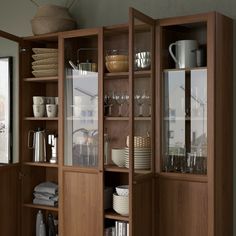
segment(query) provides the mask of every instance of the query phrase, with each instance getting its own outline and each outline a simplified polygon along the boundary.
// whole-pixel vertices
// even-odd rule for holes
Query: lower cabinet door
[[[159,227],[158,231],[160,236],[207,236],[208,218],[207,183],[192,182],[159,178],[159,191],[157,202],[159,202],[159,208],[160,212],[157,218],[159,221]]]
[[[63,236],[102,236],[102,227],[103,229],[102,220],[102,202],[101,191],[102,187],[101,174],[93,173],[68,172],[64,172],[63,177],[63,232]]]

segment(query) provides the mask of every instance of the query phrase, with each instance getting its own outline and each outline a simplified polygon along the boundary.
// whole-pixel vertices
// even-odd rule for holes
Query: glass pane
[[[196,174],[206,174],[207,170],[206,158],[207,154],[207,69],[197,69],[190,72],[184,70],[174,71],[166,71],[164,74],[164,118],[163,122],[164,127],[163,132],[163,158],[162,167],[163,171]]]
[[[195,173],[206,173],[207,169],[207,159],[206,161],[207,153],[207,69],[199,70],[192,70],[191,73],[191,154],[196,156],[196,162]]]
[[[79,38],[80,39],[74,39],[65,43],[66,47],[65,52],[66,58],[65,62],[66,66],[65,91],[65,113],[66,117],[65,122],[65,165],[94,168],[98,166],[98,85],[97,60],[97,50],[94,48],[87,48],[83,47],[83,39]],[[91,37],[87,42],[91,41],[92,44],[97,43],[97,37]],[[74,48],[71,48],[71,43],[75,44]],[[77,65],[73,65],[73,59]],[[75,53],[78,58],[74,59]],[[70,67],[71,65],[75,68],[74,69]]]
[[[152,150],[151,150],[153,130],[152,129],[152,93],[153,89],[152,82],[151,63],[153,55],[152,54],[152,26],[140,21],[135,18],[134,25],[134,71],[134,87],[133,94],[134,98],[133,102],[134,114],[134,135],[133,139],[134,145],[133,157],[134,163],[134,172],[137,174],[144,174],[151,171],[152,161]]]
[[[186,133],[185,124],[185,105],[186,101],[185,96],[185,71],[169,71],[164,73],[164,133],[163,131],[164,137],[163,136],[164,144],[164,155],[167,159],[172,158],[176,156],[183,158],[185,155],[186,142],[185,137]],[[164,163],[164,170],[169,171],[180,171],[180,166],[176,165],[172,162],[170,166]]]

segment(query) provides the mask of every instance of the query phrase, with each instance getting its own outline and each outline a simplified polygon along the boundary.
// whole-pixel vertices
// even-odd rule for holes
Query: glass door
[[[98,164],[98,71],[97,67],[98,63],[98,35],[90,35],[88,36],[84,36],[65,39],[65,93],[64,100],[65,104],[64,108],[65,116],[65,138],[64,147],[65,149],[64,164],[68,166],[74,166],[86,168],[97,168]]]
[[[155,24],[154,20],[138,11],[134,9],[130,9],[130,21],[129,27],[130,41],[129,62],[130,66],[129,83],[130,107],[130,126],[131,128],[129,134],[129,156],[126,160],[126,165],[129,165],[130,181],[130,219],[132,219],[130,226],[131,235],[152,235],[152,229],[152,175],[154,168],[154,95],[154,69],[155,65],[154,44],[154,34]],[[143,216],[147,219],[145,224],[141,224]]]
[[[164,102],[163,106],[164,110],[163,112],[164,116],[163,121],[164,125],[163,136],[163,161],[162,170],[168,172],[186,173],[195,174],[207,174],[207,70],[203,68],[198,69],[184,70],[166,70],[164,73]]]

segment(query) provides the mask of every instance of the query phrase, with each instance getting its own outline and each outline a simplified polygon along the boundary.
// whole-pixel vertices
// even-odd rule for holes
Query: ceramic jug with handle
[[[176,41],[176,42],[169,45],[169,52],[176,64],[176,68],[191,68],[196,67],[197,63],[196,56],[196,51],[198,48],[198,42],[195,40],[179,40],[181,41]],[[175,47],[175,55],[172,50],[174,45]]]

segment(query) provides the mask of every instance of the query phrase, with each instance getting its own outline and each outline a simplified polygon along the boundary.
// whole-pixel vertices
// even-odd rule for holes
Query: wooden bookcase
[[[128,24],[100,28],[84,29],[38,36],[33,36],[20,39],[1,32],[1,36],[20,42],[20,163],[0,170],[4,178],[11,177],[12,192],[21,192],[15,199],[16,212],[10,207],[11,216],[18,222],[18,235],[30,236],[34,235],[36,214],[40,208],[45,214],[51,212],[59,220],[59,235],[86,236],[103,235],[106,227],[114,226],[116,221],[129,223],[129,235],[188,236],[215,236],[232,235],[232,195],[232,139],[233,135],[232,104],[232,20],[217,13],[211,13],[157,20],[152,19],[131,8]],[[166,124],[168,120],[165,114],[165,73],[183,72],[185,81],[191,80],[191,72],[199,69],[206,71],[207,89],[207,113],[206,117],[207,149],[207,171],[203,174],[174,171],[167,171],[163,169],[166,151]],[[75,110],[74,97],[78,94],[74,91],[78,86],[79,77],[71,67],[69,61],[75,63],[84,62],[88,59],[97,64],[97,69],[94,73],[96,86],[94,87],[98,94],[95,108],[97,117],[85,125],[82,120],[74,115]],[[168,52],[168,48],[171,43],[184,39],[194,39],[205,45],[207,50],[207,64],[202,68],[175,69],[175,65]],[[32,150],[27,148],[28,131],[39,127],[58,133],[58,164],[32,162]],[[32,74],[31,64],[32,60],[32,51],[34,47],[59,48],[58,76],[35,78]],[[73,159],[74,133],[82,128],[97,130],[96,157],[93,163],[85,164]],[[104,210],[105,186],[114,187],[129,184],[129,215],[120,215],[111,208]],[[47,207],[33,204],[33,187],[46,180],[59,182],[59,207]],[[59,97],[59,106],[58,118],[34,118],[32,111],[32,97],[36,95]],[[104,163],[104,133],[110,134],[110,148],[126,148],[126,137],[129,136],[129,164],[124,167]],[[136,169],[135,159],[134,136],[145,136],[148,130],[151,140],[151,155],[150,168]],[[106,52],[111,49],[124,50],[129,57],[129,68],[127,72],[108,73],[105,62]],[[118,106],[113,104],[112,115],[108,116],[104,109],[104,96],[110,91],[116,92],[125,91],[129,97],[123,108],[123,116],[118,116]],[[139,89],[147,90],[151,98],[149,115],[138,116],[138,107],[134,98]],[[146,70],[136,70],[134,62],[137,49],[151,52],[151,67]],[[187,146],[191,146],[191,119],[185,119],[185,140],[189,140]],[[16,235],[15,231],[8,231],[5,226],[2,232]],[[181,98],[176,95],[175,100],[181,102]],[[3,199],[9,203],[4,194]],[[5,224],[10,225],[11,220]],[[78,53],[78,49],[84,49]]]

